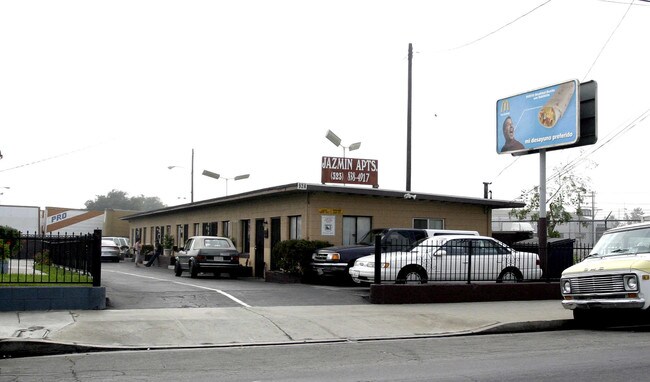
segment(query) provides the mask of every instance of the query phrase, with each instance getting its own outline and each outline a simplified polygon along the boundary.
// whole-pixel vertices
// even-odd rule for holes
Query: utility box
[[[543,258],[541,266],[544,270],[543,278],[548,279],[559,279],[563,271],[574,264],[574,239],[552,238],[547,238],[547,258],[545,263]],[[539,243],[537,238],[516,242],[511,246],[518,251],[530,252],[539,254]]]

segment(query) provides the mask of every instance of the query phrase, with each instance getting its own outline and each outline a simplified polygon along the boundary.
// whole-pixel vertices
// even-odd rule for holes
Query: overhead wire
[[[101,145],[99,144],[97,144],[85,147],[59,154],[44,158],[30,162],[21,164],[10,168],[0,169],[0,172],[4,172],[26,167],[40,163],[66,156],[82,151]]]
[[[466,47],[476,43],[494,34],[511,25],[532,13],[551,2],[551,0],[548,0],[543,3],[539,5],[527,12],[517,17],[513,20],[490,32],[474,40],[458,46],[450,49],[448,50],[451,51]]]
[[[646,118],[650,112],[650,109],[647,109],[630,123],[622,126],[611,132],[605,137],[605,141],[601,141],[597,146],[586,152],[583,151],[579,156],[563,166],[553,174],[547,178],[547,181],[551,181],[565,173],[572,170],[594,153],[624,133],[629,131],[635,126]],[[620,27],[634,4],[634,0],[632,0],[628,5],[627,9],[599,51],[596,57],[583,77],[583,81],[585,80],[596,64],[609,43]],[[517,157],[513,162],[500,171],[497,177],[503,173],[508,168],[514,164],[519,157]]]

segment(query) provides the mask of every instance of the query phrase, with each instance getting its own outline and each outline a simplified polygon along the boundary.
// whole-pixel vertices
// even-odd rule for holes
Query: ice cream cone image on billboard
[[[575,82],[568,82],[558,86],[557,90],[549,100],[540,110],[538,115],[538,119],[541,125],[547,128],[553,128],[563,115],[567,108],[575,91]]]

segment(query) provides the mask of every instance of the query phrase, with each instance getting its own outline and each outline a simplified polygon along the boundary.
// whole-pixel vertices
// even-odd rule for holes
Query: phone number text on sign
[[[378,187],[378,160],[352,158],[332,157],[322,157],[322,171],[321,180],[322,184],[329,183],[360,184],[367,185],[371,185],[376,188]]]

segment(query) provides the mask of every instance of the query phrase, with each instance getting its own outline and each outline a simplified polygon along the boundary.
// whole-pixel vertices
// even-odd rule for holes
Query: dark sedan
[[[199,273],[213,273],[216,277],[223,273],[228,273],[230,277],[234,278],[238,276],[241,272],[242,267],[239,262],[239,253],[230,239],[225,237],[211,236],[195,236],[189,238],[183,247],[177,253],[174,271],[175,275],[180,277],[184,271],[190,272],[190,278],[196,278]]]

